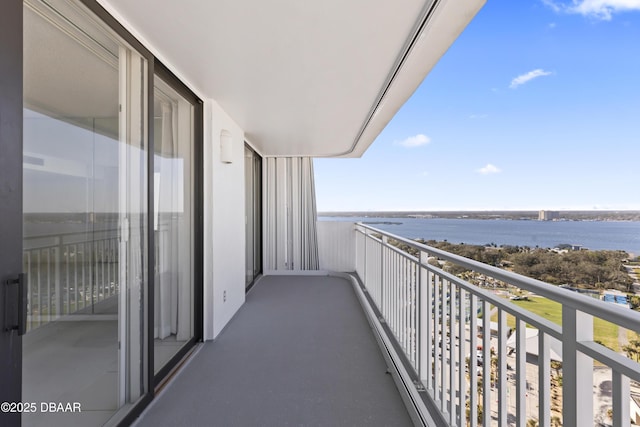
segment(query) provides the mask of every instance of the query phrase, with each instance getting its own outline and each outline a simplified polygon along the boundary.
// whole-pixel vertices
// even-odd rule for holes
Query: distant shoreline
[[[493,220],[497,219],[512,220],[538,220],[538,211],[345,211],[341,212],[318,212],[318,217],[360,217],[383,218],[425,218],[476,219]],[[560,210],[557,218],[552,221],[640,221],[640,211],[632,210],[618,210],[576,211],[564,211]]]

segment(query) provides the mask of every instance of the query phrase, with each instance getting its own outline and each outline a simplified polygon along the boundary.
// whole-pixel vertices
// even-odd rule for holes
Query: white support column
[[[429,282],[428,284],[429,275],[428,271],[421,266],[427,264],[428,254],[420,250],[419,259],[420,264],[419,271],[419,279],[417,287],[419,327],[419,372],[420,378],[424,386],[430,391],[430,378],[431,370],[429,353],[430,351],[430,336],[429,329],[431,308],[429,295],[430,293]]]
[[[455,343],[456,321],[456,297],[455,286],[453,283],[449,283],[449,306],[448,310],[449,316],[449,324],[448,337],[443,338],[443,345],[446,347],[448,341],[449,343],[449,415],[450,425],[456,425],[456,361]]]
[[[549,336],[542,331],[539,331],[538,342],[538,385],[539,427],[550,427],[550,409],[551,405],[550,398],[551,389],[550,378],[550,366],[549,343]]]
[[[498,426],[507,426],[507,391],[508,385],[506,363],[506,347],[507,335],[506,312],[500,308],[498,310],[498,365],[497,369],[498,389]]]
[[[459,296],[458,299],[458,314],[457,318],[458,322],[458,335],[456,340],[458,344],[458,377],[459,383],[458,387],[459,405],[459,413],[458,426],[466,425],[466,377],[465,370],[466,362],[465,358],[466,352],[466,337],[465,333],[466,317],[466,294],[464,290],[458,287]]]
[[[521,320],[517,320],[516,327],[516,393],[515,397],[516,401],[516,425],[526,425],[526,382],[526,326],[525,322]]]
[[[476,427],[477,423],[478,409],[478,396],[477,383],[478,379],[477,370],[477,317],[478,303],[477,296],[471,293],[470,298],[470,323],[469,334],[470,338],[469,365],[469,372],[470,378],[469,389],[470,401],[469,399],[470,409],[470,414],[469,418],[471,427]]]
[[[491,329],[490,320],[491,306],[488,301],[483,301],[483,427],[489,427],[491,424],[491,362],[490,339]]]
[[[566,305],[562,309],[563,347],[563,425],[569,427],[579,427],[593,424],[593,360],[582,353],[578,352],[576,343],[582,341],[593,341],[593,316],[578,311]]]

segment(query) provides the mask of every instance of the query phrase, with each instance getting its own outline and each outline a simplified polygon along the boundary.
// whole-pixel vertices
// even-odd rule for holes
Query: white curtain
[[[189,165],[189,143],[186,149],[179,144],[180,136],[178,132],[179,125],[178,104],[166,101],[161,102],[162,116],[160,147],[155,148],[161,154],[156,156],[155,176],[156,220],[156,265],[154,315],[155,319],[154,338],[162,339],[175,334],[178,341],[191,338],[191,303],[190,294],[192,285],[191,276],[191,225]]]
[[[287,158],[264,158],[264,164],[265,231],[264,236],[266,249],[264,262],[266,271],[273,270],[318,270],[318,254],[316,222],[317,217],[313,167],[312,159],[308,157],[291,157]]]

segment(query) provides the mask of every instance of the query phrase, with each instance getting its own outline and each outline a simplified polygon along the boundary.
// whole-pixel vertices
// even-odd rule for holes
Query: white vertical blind
[[[265,249],[264,256],[265,270],[318,270],[318,251],[316,221],[317,216],[313,168],[312,159],[307,157],[289,157],[287,158],[266,158],[264,164],[264,191]]]

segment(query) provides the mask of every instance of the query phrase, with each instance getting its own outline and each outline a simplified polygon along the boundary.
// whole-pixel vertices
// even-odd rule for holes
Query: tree
[[[628,345],[623,346],[622,350],[626,353],[629,358],[634,360],[638,362],[640,362],[640,339],[637,338],[635,339],[630,340]]]

